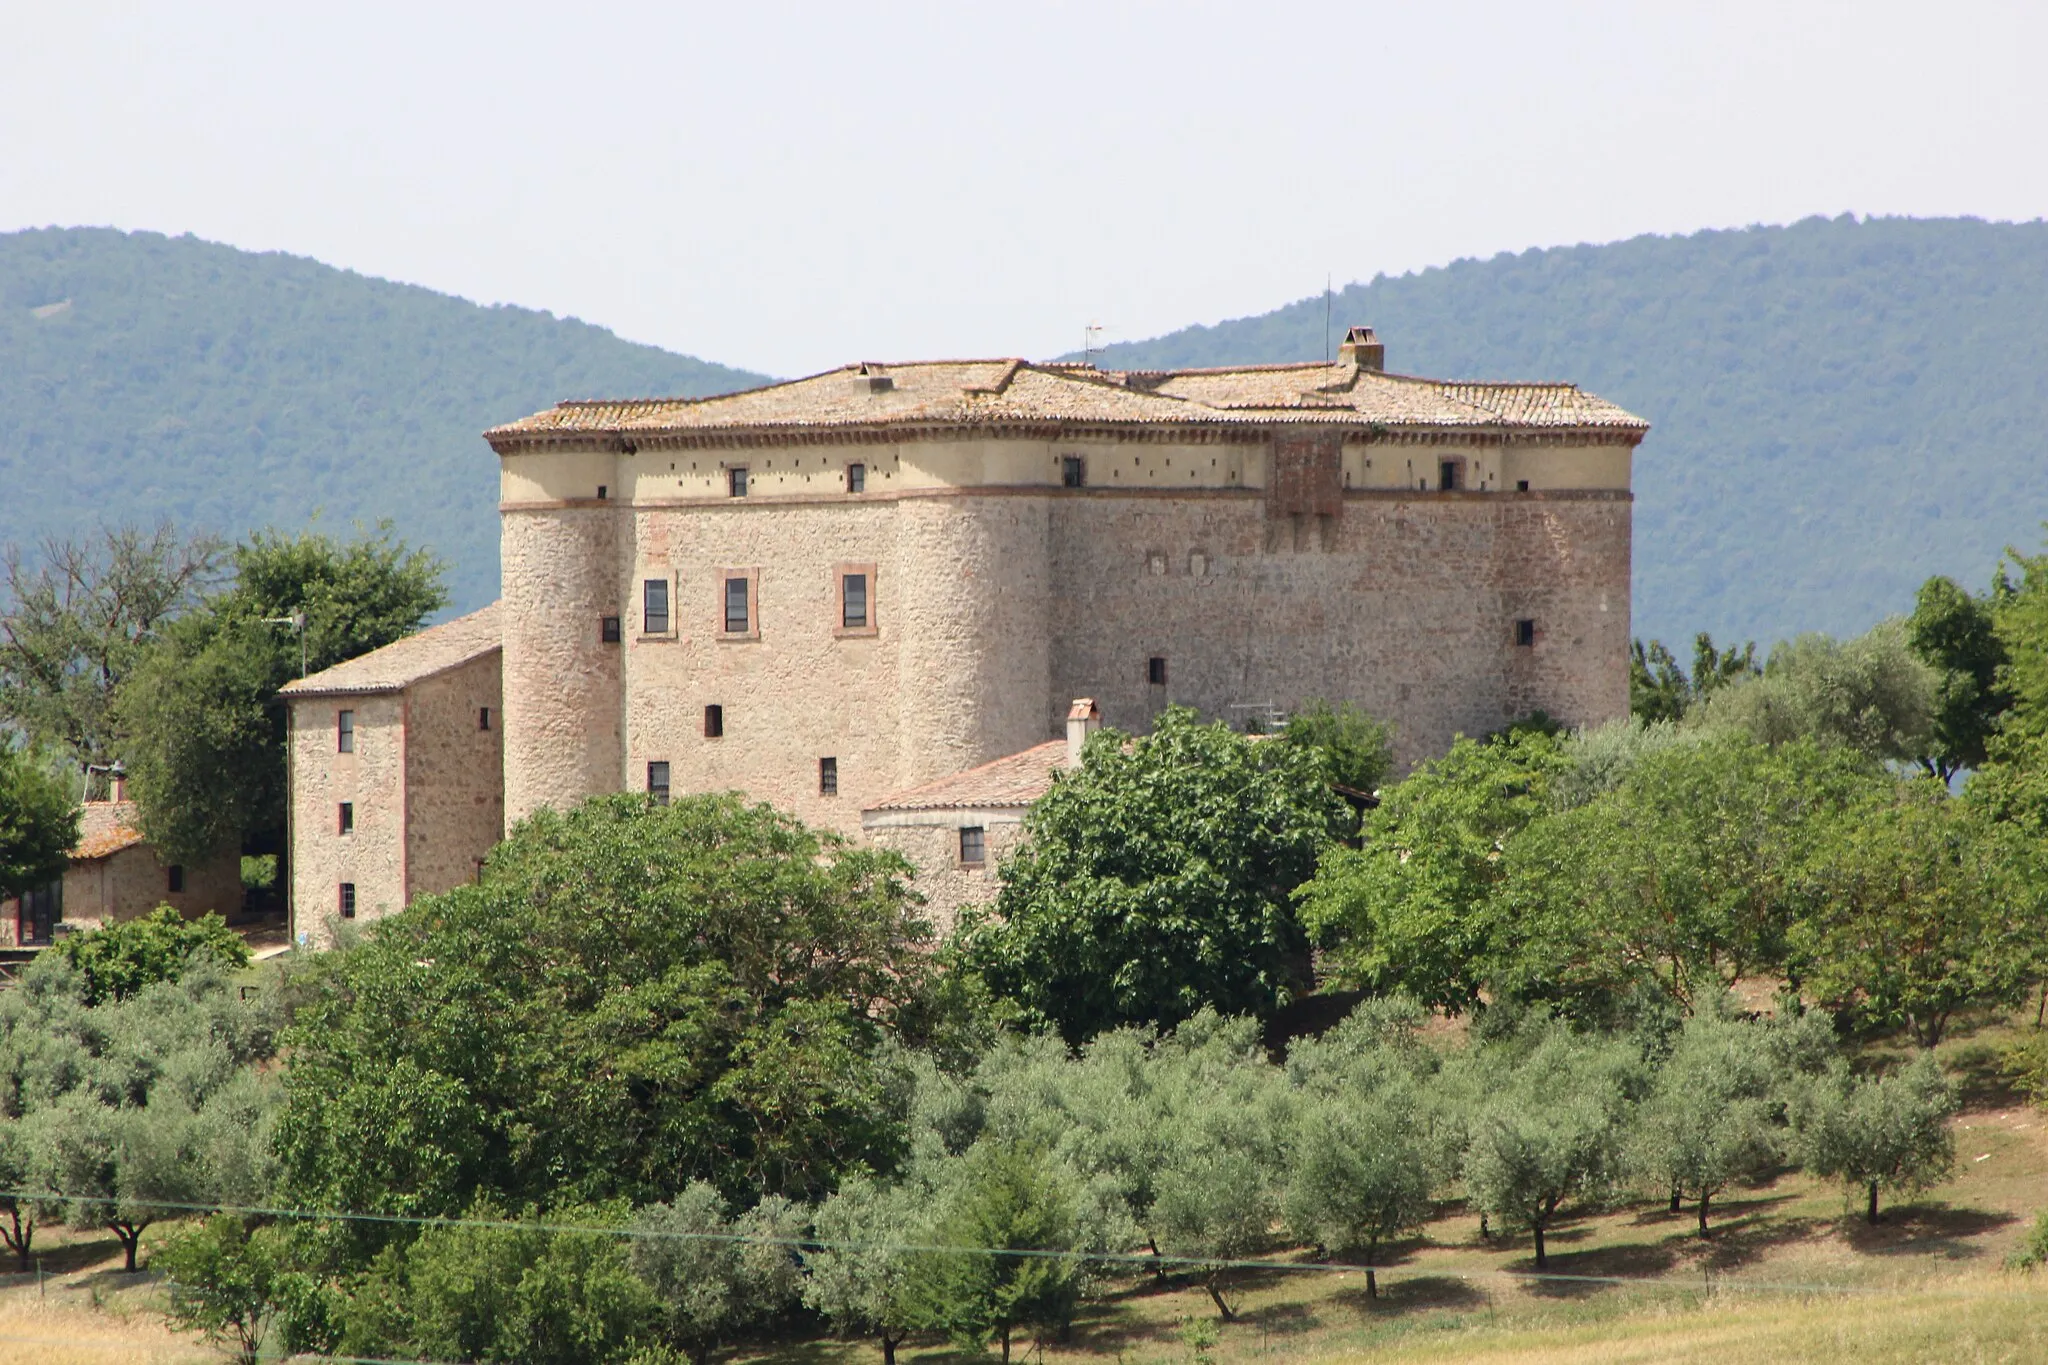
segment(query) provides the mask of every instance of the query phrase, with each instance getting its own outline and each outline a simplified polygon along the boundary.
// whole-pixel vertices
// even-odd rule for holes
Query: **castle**
[[[500,460],[503,594],[498,605],[292,685],[293,894],[298,924],[396,909],[414,895],[463,881],[509,822],[598,793],[741,790],[821,827],[904,847],[951,903],[985,896],[1001,838],[1066,757],[1063,725],[1142,729],[1168,703],[1239,723],[1267,719],[1313,697],[1352,702],[1393,723],[1403,764],[1537,710],[1576,726],[1627,714],[1632,456],[1647,423],[1570,385],[1441,381],[1387,374],[1372,330],[1353,328],[1335,362],[1144,373],[1009,360],[863,364],[718,398],[569,402],[485,433]]]

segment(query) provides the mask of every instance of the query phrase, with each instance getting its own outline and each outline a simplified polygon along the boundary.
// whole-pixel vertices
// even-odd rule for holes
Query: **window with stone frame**
[[[338,907],[341,919],[352,919],[356,916],[357,902],[356,885],[351,882],[339,883]]]
[[[655,805],[662,806],[669,804],[671,789],[671,772],[670,763],[666,761],[649,761],[647,765],[647,791]]]
[[[819,764],[819,794],[823,796],[837,796],[839,791],[839,777],[836,757],[820,757]]]
[[[849,493],[856,494],[864,492],[865,488],[866,466],[862,463],[849,463],[846,469],[846,488]]]
[[[959,828],[959,859],[962,866],[975,867],[985,866],[986,861],[985,828],[980,826],[969,826]]]
[[[339,709],[337,713],[336,731],[337,735],[337,753],[353,753],[355,749],[355,714],[353,709]]]
[[[671,630],[670,583],[666,578],[648,578],[643,581],[643,633],[649,635],[667,635]]]

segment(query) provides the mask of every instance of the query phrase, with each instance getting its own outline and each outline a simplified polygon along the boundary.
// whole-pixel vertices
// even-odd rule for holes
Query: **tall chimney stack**
[[[1081,764],[1082,750],[1088,737],[1101,727],[1100,710],[1092,699],[1078,698],[1071,703],[1066,722],[1067,747],[1066,764],[1067,768],[1078,768]]]
[[[1384,347],[1370,326],[1354,326],[1349,328],[1339,351],[1340,362],[1348,361],[1358,369],[1384,372]]]

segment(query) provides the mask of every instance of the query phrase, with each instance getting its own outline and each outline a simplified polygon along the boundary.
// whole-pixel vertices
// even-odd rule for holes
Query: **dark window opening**
[[[1439,472],[1439,491],[1454,491],[1462,486],[1463,461],[1453,460],[1440,461]]]
[[[986,862],[985,832],[983,827],[962,827],[959,831],[960,862],[964,865],[982,865]]]
[[[1167,662],[1164,656],[1153,656],[1148,659],[1147,672],[1148,684],[1162,686],[1167,683]]]
[[[488,732],[491,728],[491,708],[486,706],[479,708],[478,716],[478,730]]]
[[[736,466],[728,469],[728,489],[730,497],[745,497],[748,491],[748,469],[744,466]]]
[[[601,642],[609,644],[619,643],[621,639],[621,617],[613,615],[601,617],[600,630]]]
[[[339,911],[342,919],[353,919],[356,914],[356,887],[354,883],[339,883]]]
[[[338,804],[338,834],[346,835],[352,833],[355,826],[353,802],[343,802]]]
[[[819,761],[819,793],[825,796],[836,796],[838,792],[838,773],[836,757],[822,757]]]
[[[842,623],[844,628],[865,628],[868,624],[868,607],[867,574],[846,574],[842,580]]]
[[[608,487],[605,485],[598,485],[596,494],[597,500],[608,500]]]
[[[171,865],[167,870],[167,881],[168,891],[174,894],[183,892],[185,888],[185,869],[180,865]]]
[[[847,489],[848,493],[863,493],[865,486],[865,465],[860,463],[854,463],[847,466],[846,477]]]
[[[720,738],[723,734],[723,722],[722,705],[711,704],[704,707],[703,732],[706,738]]]
[[[643,584],[643,624],[645,633],[652,635],[667,634],[670,628],[670,609],[669,584],[666,579],[646,579]]]
[[[22,893],[18,903],[18,933],[26,944],[45,944],[51,941],[55,926],[63,920],[63,878],[59,877],[38,887],[32,888]]]
[[[671,787],[670,764],[666,761],[650,761],[647,765],[647,790],[655,805],[662,806],[669,804]]]
[[[1519,647],[1532,647],[1535,639],[1535,620],[1523,618],[1515,621],[1514,626],[1515,644]]]
[[[743,577],[730,577],[725,580],[725,633],[730,634],[747,634],[750,626],[749,580]]]
[[[1527,492],[1530,488],[1530,484],[1528,480],[1517,480],[1517,491],[1522,492]]]
[[[354,753],[354,713],[352,709],[342,709],[337,712],[337,752]]]
[[[1078,488],[1085,486],[1086,469],[1085,458],[1078,455],[1062,456],[1062,487]]]

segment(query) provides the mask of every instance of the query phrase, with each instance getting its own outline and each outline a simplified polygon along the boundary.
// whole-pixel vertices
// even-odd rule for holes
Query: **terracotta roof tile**
[[[135,802],[117,802],[88,802],[81,809],[79,841],[72,851],[71,858],[75,861],[98,859],[146,842],[139,828],[139,819]]]
[[[1269,425],[1276,422],[1451,428],[1585,428],[1647,430],[1643,420],[1568,384],[1509,384],[1456,382],[1400,376],[1340,363],[1123,373],[1070,363],[1037,364],[1013,359],[851,365],[811,377],[709,398],[569,402],[485,433],[493,441],[565,435],[723,431],[1056,422],[1159,425]]]
[[[1061,738],[880,799],[868,811],[908,811],[965,808],[1007,808],[1027,806],[1051,789],[1054,775],[1066,767],[1067,743]]]
[[[478,611],[425,630],[285,686],[280,693],[287,697],[393,692],[419,680],[463,664],[502,648],[497,602]]]

